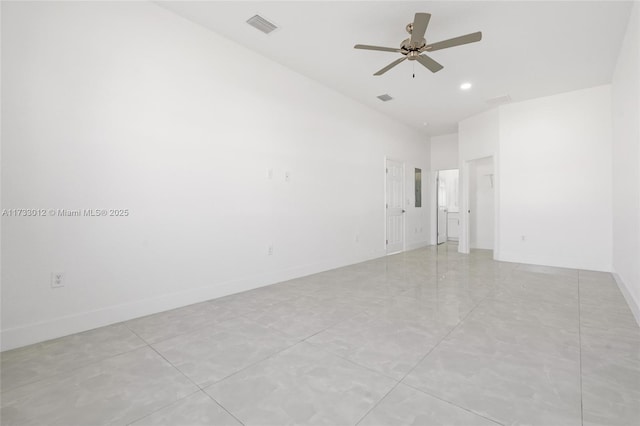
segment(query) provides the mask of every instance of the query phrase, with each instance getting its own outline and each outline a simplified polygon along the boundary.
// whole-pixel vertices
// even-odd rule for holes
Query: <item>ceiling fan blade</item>
[[[482,33],[480,32],[473,33],[457,37],[442,41],[427,45],[425,51],[429,52],[457,46],[480,41],[482,38]]]
[[[407,59],[407,58],[408,57],[404,56],[394,61],[388,65],[381,69],[375,73],[374,72],[374,76],[378,76],[383,74],[385,73],[400,63]]]
[[[416,13],[414,19],[413,26],[411,34],[411,42],[414,46],[419,47],[421,46],[431,15],[428,13]]]
[[[397,48],[393,48],[376,46],[358,44],[353,47],[356,49],[372,50],[379,51],[394,52],[399,53],[401,50]]]
[[[434,73],[437,72],[443,68],[443,66],[431,58],[423,54],[417,56],[416,59],[424,66]]]

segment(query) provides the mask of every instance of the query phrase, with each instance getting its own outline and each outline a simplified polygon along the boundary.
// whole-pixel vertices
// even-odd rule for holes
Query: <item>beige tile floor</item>
[[[342,425],[631,425],[640,425],[640,330],[610,274],[495,262],[487,250],[461,256],[452,245],[430,247],[330,271],[2,353],[1,358],[1,425],[12,425],[264,425],[315,424]]]

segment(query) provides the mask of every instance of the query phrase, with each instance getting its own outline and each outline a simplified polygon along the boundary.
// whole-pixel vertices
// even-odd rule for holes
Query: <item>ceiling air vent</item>
[[[490,105],[498,105],[508,103],[512,101],[511,97],[507,94],[505,95],[499,96],[492,98],[486,100],[486,103]]]
[[[385,102],[389,101],[393,99],[389,94],[385,94],[377,96],[377,98],[384,102]]]
[[[277,26],[259,15],[256,15],[245,21],[250,25],[264,33],[268,34],[278,28]]]

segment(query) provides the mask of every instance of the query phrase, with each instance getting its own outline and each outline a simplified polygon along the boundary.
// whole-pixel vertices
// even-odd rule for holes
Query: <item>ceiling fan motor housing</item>
[[[402,54],[407,55],[412,52],[414,52],[421,53],[422,49],[426,46],[426,41],[423,37],[418,45],[416,45],[412,43],[410,38],[404,40],[401,44],[400,48]]]

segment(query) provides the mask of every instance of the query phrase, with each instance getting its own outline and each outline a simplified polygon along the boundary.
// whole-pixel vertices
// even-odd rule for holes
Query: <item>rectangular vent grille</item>
[[[393,99],[389,94],[385,94],[377,96],[377,98],[384,102],[385,102],[389,101]]]
[[[256,15],[247,20],[247,23],[257,29],[266,34],[268,34],[278,28],[277,26],[259,15]]]
[[[490,105],[497,105],[511,102],[512,100],[510,96],[508,95],[504,95],[496,97],[486,100],[486,103]]]

